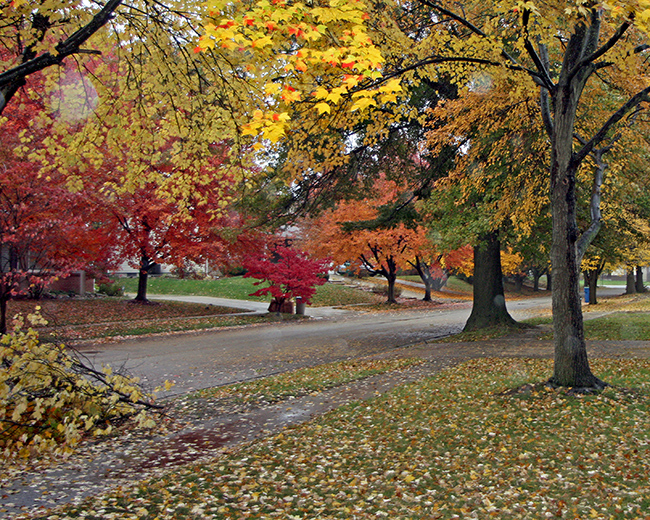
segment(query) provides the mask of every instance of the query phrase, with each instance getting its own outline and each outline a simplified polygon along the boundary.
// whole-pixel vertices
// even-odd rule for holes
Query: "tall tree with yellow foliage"
[[[292,70],[282,76],[282,90],[298,89],[301,80],[312,86],[301,93],[313,96],[313,109],[323,113],[334,110],[341,100],[351,100],[350,109],[361,111],[400,92],[399,79],[413,81],[442,72],[459,77],[465,84],[490,83],[490,75],[510,74],[523,89],[538,89],[543,123],[551,144],[549,176],[553,225],[552,246],[555,365],[552,383],[563,386],[599,388],[604,384],[592,374],[587,358],[579,293],[579,250],[588,244],[589,236],[580,241],[576,223],[576,177],[589,156],[596,159],[606,152],[612,131],[633,111],[647,102],[650,89],[644,54],[649,47],[650,5],[632,1],[594,2],[464,2],[461,8],[457,2],[422,0],[411,2],[382,2],[383,19],[372,18],[366,4],[352,2],[344,9],[340,3],[308,4],[276,2],[228,3],[212,0],[209,4],[217,24],[210,25],[201,46],[226,45],[254,51],[259,46],[259,56],[268,59],[279,40],[294,42],[282,47],[281,63]],[[584,92],[603,82],[621,99],[615,108],[596,114],[587,124],[577,125]],[[404,39],[412,42],[408,52],[402,52],[401,59],[387,63],[368,42],[390,39],[401,52]],[[287,121],[260,113],[260,121],[268,122],[255,127],[281,137]],[[337,85],[319,85],[316,69],[330,63],[336,71]],[[302,61],[304,76],[294,74]],[[408,17],[413,22],[407,29],[402,22]]]

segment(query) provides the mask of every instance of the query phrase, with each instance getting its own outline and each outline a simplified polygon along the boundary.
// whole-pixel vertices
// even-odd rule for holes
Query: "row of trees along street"
[[[446,270],[466,271],[473,264],[474,306],[466,330],[512,321],[504,302],[502,273],[552,275],[555,354],[554,385],[601,389],[603,383],[591,371],[586,354],[579,287],[581,271],[590,285],[604,268],[647,265],[650,212],[647,169],[648,37],[650,9],[635,2],[483,2],[335,0],[323,4],[210,0],[206,12],[200,2],[74,2],[68,3],[14,1],[2,4],[0,102],[2,132],[1,331],[5,332],[6,301],[20,292],[45,286],[51,278],[85,266],[105,270],[128,258],[142,273],[137,299],[146,300],[146,272],[155,261],[183,266],[187,261],[238,263],[250,252],[262,251],[277,231],[290,229],[302,248],[318,256],[356,264],[394,284],[397,269],[412,266],[420,273],[429,291],[439,286]]]

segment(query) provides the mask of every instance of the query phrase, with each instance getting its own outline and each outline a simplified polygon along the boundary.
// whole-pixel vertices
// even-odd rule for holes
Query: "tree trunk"
[[[644,285],[643,278],[643,274],[642,267],[637,265],[636,270],[636,279],[635,288],[637,293],[642,293],[646,292],[646,289]]]
[[[384,275],[388,282],[388,294],[387,303],[391,303],[396,304],[397,302],[395,295],[395,287],[397,276],[397,265],[392,256],[389,256],[387,260],[388,269],[384,271]]]
[[[148,256],[143,254],[141,258],[139,273],[137,294],[134,300],[140,302],[147,302],[147,286],[149,271],[155,263],[150,260]]]
[[[551,169],[550,173],[551,187],[552,229],[551,261],[553,276],[552,302],[555,350],[554,363],[554,374],[549,382],[555,385],[569,387],[602,387],[603,383],[592,374],[588,361],[584,333],[579,281],[579,267],[576,243],[579,235],[577,223],[576,170],[579,165],[573,164],[573,155],[574,123],[581,87],[568,80],[568,84],[559,83],[554,100],[554,129],[552,136]],[[571,44],[576,44],[572,37]],[[573,52],[568,48],[567,53]]]
[[[471,331],[494,325],[502,324],[511,325],[516,323],[507,311],[504,294],[499,241],[496,233],[491,233],[482,239],[479,244],[474,247],[473,301],[472,311],[463,331]]]
[[[625,294],[632,294],[636,293],[635,277],[634,268],[628,268],[626,272],[626,289]]]
[[[416,270],[422,281],[425,286],[425,294],[422,300],[428,302],[432,301],[431,295],[433,283],[433,278],[431,274],[430,267],[427,262],[424,261],[417,255],[415,263],[409,262]]]
[[[589,287],[589,299],[588,304],[593,305],[597,304],[597,283],[600,272],[599,270],[589,270],[584,272],[585,283],[585,287]]]
[[[548,291],[552,291],[553,285],[552,281],[553,279],[552,274],[549,269],[549,271],[547,273],[547,285],[546,290]]]
[[[0,298],[0,335],[3,335],[7,333],[7,323],[6,319],[7,309],[7,298]]]
[[[541,272],[539,268],[535,267],[534,266],[531,270],[533,278],[533,291],[538,293],[539,289],[539,281],[543,273]]]

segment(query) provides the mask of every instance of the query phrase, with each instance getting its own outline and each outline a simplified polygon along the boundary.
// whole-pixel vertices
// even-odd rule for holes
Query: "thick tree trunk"
[[[147,287],[149,271],[155,263],[150,260],[148,256],[142,254],[140,265],[138,283],[138,287],[137,294],[134,300],[140,302],[147,302]]]
[[[495,232],[484,237],[484,238],[474,249],[473,300],[472,311],[463,331],[471,331],[494,325],[503,324],[511,325],[516,323],[507,311],[504,294],[500,252],[500,243]]]
[[[637,265],[636,270],[636,277],[635,288],[637,293],[642,293],[646,292],[646,289],[644,285],[643,278],[643,274],[642,267]]]
[[[600,271],[594,270],[584,271],[585,283],[585,287],[589,287],[589,299],[587,303],[591,305],[597,304],[597,283]]]
[[[579,235],[577,224],[576,170],[577,166],[572,163],[574,121],[579,93],[574,85],[560,85],[554,100],[554,131],[552,137],[551,172],[552,241],[551,250],[551,260],[553,276],[552,302],[555,350],[554,363],[554,374],[550,380],[552,384],[568,387],[602,387],[602,382],[592,374],[588,361],[584,334],[579,281],[579,266],[576,243]]]
[[[626,272],[626,289],[625,294],[632,294],[636,293],[635,273],[633,268],[629,268]]]

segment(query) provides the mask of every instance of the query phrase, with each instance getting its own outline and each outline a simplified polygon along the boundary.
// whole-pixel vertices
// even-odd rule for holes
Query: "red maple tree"
[[[273,297],[270,310],[280,312],[284,303],[295,298],[301,298],[305,304],[310,304],[317,286],[323,285],[326,281],[325,274],[327,273],[330,261],[313,259],[305,252],[292,247],[278,245],[257,256],[250,255],[245,258],[243,265],[247,270],[245,277],[255,278],[259,280],[255,285],[269,283],[268,287],[263,287],[254,292],[250,296],[261,296],[269,294]]]
[[[55,171],[42,174],[42,164],[29,155],[43,149],[52,132],[51,119],[33,117],[46,110],[43,82],[34,77],[30,89],[17,92],[15,100],[5,111],[6,121],[3,125],[3,133],[0,146],[0,334],[7,332],[6,313],[7,302],[17,296],[27,294],[37,296],[54,280],[65,277],[73,271],[89,267],[94,263],[103,261],[108,256],[107,239],[102,228],[95,225],[85,197],[79,193],[73,193],[66,188],[65,180]]]

